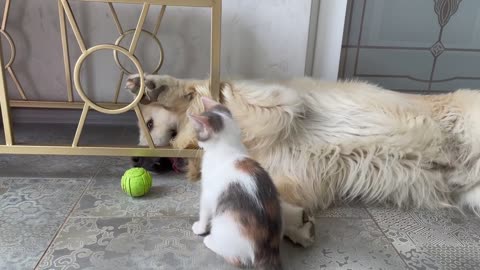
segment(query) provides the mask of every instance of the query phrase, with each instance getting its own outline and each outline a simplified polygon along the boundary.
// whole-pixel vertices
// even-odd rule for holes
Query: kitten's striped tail
[[[282,270],[282,264],[280,259],[280,255],[277,253],[273,253],[268,256],[262,258],[258,258],[255,262],[254,268],[257,270]]]

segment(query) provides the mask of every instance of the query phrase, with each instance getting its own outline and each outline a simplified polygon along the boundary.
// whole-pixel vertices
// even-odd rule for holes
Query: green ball
[[[152,185],[152,177],[149,172],[142,168],[132,168],[127,170],[122,177],[121,182],[122,190],[130,196],[135,197],[139,197],[145,195],[150,189]]]

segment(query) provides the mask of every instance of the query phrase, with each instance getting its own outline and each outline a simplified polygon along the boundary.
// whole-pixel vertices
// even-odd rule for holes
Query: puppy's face
[[[151,75],[145,74],[144,78],[145,82],[145,91],[139,104],[145,123],[155,145],[160,147],[170,145],[171,140],[175,138],[179,124],[179,118],[185,111],[191,99],[191,91],[186,94],[182,94],[183,89],[177,79],[166,75]],[[155,171],[161,171],[165,164],[170,164],[170,162],[166,162],[168,159],[142,157],[132,157],[134,167],[143,167],[148,170]],[[126,88],[136,97],[140,90],[140,75],[131,75],[127,80]],[[139,145],[144,146],[148,145],[147,135],[141,125],[138,122],[139,132]]]
[[[142,98],[140,102],[140,108],[146,124],[155,145],[158,146],[165,146],[169,145],[170,141],[175,135],[178,125],[178,115],[177,111],[167,107],[162,102],[158,102],[168,96],[163,96],[171,92],[175,89],[176,81],[174,78],[168,76],[152,75],[145,74],[145,90]],[[140,89],[140,75],[132,75],[127,80],[126,88],[136,97]],[[148,140],[139,122],[139,130],[140,136],[139,141],[139,145],[144,146],[148,145]]]
[[[177,118],[176,114],[160,106],[151,104],[149,105],[141,105],[140,107],[145,120],[145,123],[149,131],[153,141],[156,146],[168,146],[171,140],[176,136]],[[171,162],[168,158],[146,157],[132,157],[133,167],[142,167],[150,171],[157,172],[162,172],[171,170],[172,166]],[[148,145],[147,137],[139,123],[138,125],[139,129],[139,145],[144,146]]]
[[[145,123],[149,131],[153,141],[156,146],[168,146],[171,139],[175,137],[177,131],[178,119],[177,115],[173,112],[166,109],[161,106],[153,104],[148,105],[142,105],[141,110],[144,117]],[[148,142],[145,134],[139,123],[138,125],[140,133],[139,140],[139,145],[143,146],[147,146]]]
[[[143,95],[140,103],[144,105],[154,104],[161,105],[169,110],[179,112],[185,112],[193,98],[195,90],[192,86],[187,86],[183,81],[167,75],[154,75],[144,74],[144,82],[145,86]],[[140,76],[137,74],[129,76],[127,80],[126,87],[136,98],[140,90]]]

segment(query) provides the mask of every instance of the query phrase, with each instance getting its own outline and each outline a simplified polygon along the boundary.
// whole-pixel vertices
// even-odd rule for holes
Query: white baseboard
[[[325,80],[336,81],[338,77],[341,50],[347,5],[347,0],[312,0],[311,6],[310,23],[307,50],[305,72],[306,75]]]
[[[81,112],[81,110],[46,109],[34,109],[16,108],[12,110],[13,123],[33,123],[66,124],[78,124]],[[123,114],[115,115],[110,115],[104,114],[94,111],[90,111],[87,117],[86,124],[111,125],[116,125],[133,126],[137,124],[137,120],[134,112],[131,111]]]

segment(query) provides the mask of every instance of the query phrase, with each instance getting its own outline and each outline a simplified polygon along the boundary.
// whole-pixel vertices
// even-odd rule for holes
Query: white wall
[[[288,77],[304,75],[311,0],[224,0],[223,4],[222,31],[222,78]],[[17,46],[17,57],[13,66],[30,99],[66,100],[66,96],[58,18],[57,0],[14,0],[12,4],[7,27]],[[168,7],[164,19],[159,35],[165,51],[165,62],[160,72],[179,77],[207,77],[209,68],[210,13],[208,9]],[[113,43],[117,36],[116,29],[106,4],[72,1],[72,7],[88,45],[103,43]],[[101,52],[89,58],[85,67],[84,82],[90,96],[97,101],[108,101],[112,99],[118,72],[115,66],[110,52]],[[125,30],[135,27],[141,7],[134,5],[115,5]],[[156,63],[158,54],[151,41],[142,38],[136,54],[147,69]],[[78,47],[72,34],[69,29],[72,67],[79,54]],[[148,29],[152,29],[159,7],[153,7],[150,11],[146,24]],[[11,97],[18,98],[10,77],[6,75]],[[8,47],[4,45],[5,58],[9,57]],[[122,100],[131,100],[127,94],[122,94]]]

